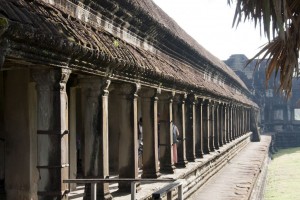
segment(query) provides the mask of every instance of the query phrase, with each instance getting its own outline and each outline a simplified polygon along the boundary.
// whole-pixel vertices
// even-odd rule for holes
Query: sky
[[[200,44],[206,49],[221,60],[226,60],[233,54],[245,54],[248,58],[252,58],[267,41],[266,37],[261,37],[259,28],[255,29],[253,23],[248,21],[239,24],[237,28],[232,28],[232,23],[236,6],[232,5],[231,7],[227,4],[227,0],[153,0],[160,7],[171,17],[190,35]]]

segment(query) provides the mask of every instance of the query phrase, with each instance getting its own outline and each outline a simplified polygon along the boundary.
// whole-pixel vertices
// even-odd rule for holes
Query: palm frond
[[[279,86],[279,90],[287,94],[291,94],[292,80],[295,71],[299,74],[299,66],[298,62],[300,42],[300,1],[298,0],[236,0],[236,8],[232,26],[237,26],[243,20],[250,20],[254,21],[254,26],[260,26],[266,36],[268,37],[269,41],[253,58],[249,60],[248,64],[258,57],[257,67],[264,59],[268,59],[268,65],[266,71],[266,80],[269,81],[273,73],[275,74],[275,78],[279,75],[280,84]],[[227,0],[228,4],[233,4],[233,0]]]

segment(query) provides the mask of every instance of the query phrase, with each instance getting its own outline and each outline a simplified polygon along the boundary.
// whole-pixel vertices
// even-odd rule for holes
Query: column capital
[[[141,87],[141,88],[139,92],[139,96],[141,96],[143,98],[148,98],[157,97],[160,93],[161,95],[161,88],[157,87],[159,88],[151,88],[145,87]]]
[[[91,76],[81,75],[78,77],[79,81],[79,86],[80,88],[89,89],[89,95],[92,97],[99,97],[100,93],[101,94],[105,96],[108,96],[109,92],[111,89],[110,84],[111,86],[111,80],[98,77],[99,76]]]
[[[185,93],[176,93],[173,99],[174,101],[179,103],[180,102],[185,103],[185,102],[187,98],[187,94]]]
[[[68,80],[71,73],[71,70],[63,68],[59,69],[36,69],[31,71],[31,75],[33,80],[37,83],[37,87],[39,88],[43,88],[43,90],[56,90],[65,91],[66,89],[66,87],[65,86]]]
[[[172,100],[173,101],[175,95],[175,91],[162,91],[160,95],[159,94],[159,99],[164,100]]]
[[[205,102],[205,99],[203,97],[199,96],[197,97],[198,99],[198,103],[199,101],[200,106],[203,106]]]
[[[116,83],[114,87],[114,88],[117,92],[117,94],[122,95],[130,95],[128,96],[134,95],[132,96],[137,97],[141,89],[141,84],[139,83],[120,83],[122,84]]]
[[[197,99],[195,94],[193,93],[189,93],[187,96],[187,100],[191,103],[195,103],[195,102]]]

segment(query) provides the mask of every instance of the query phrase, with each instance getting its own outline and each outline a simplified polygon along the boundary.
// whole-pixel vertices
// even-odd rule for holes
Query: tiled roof
[[[16,43],[11,49],[17,49],[24,45],[44,50],[51,53],[52,52],[59,53],[66,61],[70,66],[74,65],[84,65],[88,70],[103,71],[110,67],[114,74],[129,75],[157,83],[162,82],[168,82],[177,85],[205,91],[225,97],[232,98],[238,101],[251,105],[255,105],[247,96],[238,94],[229,89],[227,85],[223,86],[212,81],[206,81],[202,72],[199,66],[194,66],[192,61],[187,61],[180,57],[173,56],[173,53],[165,53],[161,48],[158,52],[148,50],[134,45],[127,42],[100,27],[96,28],[84,22],[69,15],[61,9],[39,0],[32,1],[16,0],[0,0],[0,16],[8,19],[9,23],[9,27],[3,36]],[[192,38],[188,35],[169,17],[151,1],[147,0],[136,0],[130,2],[136,7],[155,19],[175,35],[175,39],[184,41],[187,45],[186,48],[190,48],[198,54],[194,57],[202,56],[206,62],[210,63],[214,68],[221,70],[240,85],[239,87],[243,90],[246,88],[243,82],[235,75],[233,71],[222,62],[207,51]],[[114,63],[113,67],[110,63]],[[38,53],[45,53],[41,51]]]

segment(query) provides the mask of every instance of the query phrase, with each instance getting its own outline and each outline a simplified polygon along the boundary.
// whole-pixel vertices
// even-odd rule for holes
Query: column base
[[[131,193],[131,182],[125,182],[127,183],[123,182],[119,182],[119,187],[118,191],[121,192],[127,193]],[[136,192],[140,191],[141,189],[140,184],[138,181],[136,184]]]
[[[203,150],[204,154],[209,154],[210,150],[210,147],[209,149],[208,144],[204,144],[204,146]]]
[[[215,151],[214,138],[212,135],[210,138],[210,142],[209,146],[210,152],[211,152]]]
[[[160,173],[153,170],[144,170],[143,168],[143,172],[141,177],[144,178],[157,178],[161,176],[161,174]]]
[[[180,161],[174,165],[178,168],[185,168],[188,162],[187,160],[183,161]]]
[[[162,166],[160,169],[160,171],[161,173],[174,174],[175,166],[173,165],[170,165],[166,166]]]
[[[196,157],[194,156],[192,157],[187,157],[187,161],[190,162],[195,162]]]
[[[203,151],[199,151],[197,152],[196,153],[196,158],[203,158],[204,154],[204,152]]]
[[[219,144],[215,142],[215,149],[218,150],[220,146]]]

